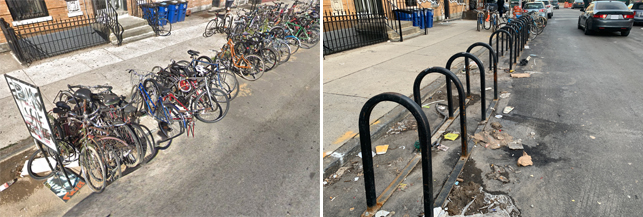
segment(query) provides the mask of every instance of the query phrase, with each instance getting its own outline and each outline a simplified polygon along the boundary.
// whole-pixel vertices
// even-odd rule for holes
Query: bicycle
[[[186,52],[190,55],[191,61],[189,62],[184,60],[176,62],[178,64],[187,67],[193,71],[191,74],[193,74],[197,77],[201,77],[208,76],[210,79],[211,88],[218,88],[226,92],[229,100],[233,100],[238,95],[239,89],[239,83],[235,75],[230,73],[226,72],[227,70],[221,68],[219,62],[215,62],[210,58],[206,56],[199,56],[199,51],[189,50]],[[212,50],[216,53],[218,51]]]
[[[216,14],[214,18],[210,20],[206,26],[206,27],[205,31],[203,35],[205,37],[209,37],[215,34],[216,32],[229,34],[232,28],[232,23],[233,19],[232,15],[228,12],[222,15],[220,15],[218,11]]]
[[[221,52],[217,53],[213,59],[221,61],[226,67],[238,75],[245,80],[254,81],[258,79],[263,75],[265,70],[265,66],[262,58],[256,55],[245,55],[236,52],[235,45],[230,37],[227,44],[222,47]]]

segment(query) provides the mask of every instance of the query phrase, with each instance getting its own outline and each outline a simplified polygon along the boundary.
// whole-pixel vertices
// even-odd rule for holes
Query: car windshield
[[[576,0],[573,2],[578,3],[584,3],[583,0]]]
[[[549,5],[549,1],[537,1],[540,2],[544,3],[544,5]]]
[[[628,10],[627,6],[624,3],[620,2],[597,2],[595,8],[595,10]]]
[[[632,7],[632,9],[641,10],[643,10],[643,4],[634,4]]]
[[[544,8],[543,4],[526,4],[526,9],[540,9]]]

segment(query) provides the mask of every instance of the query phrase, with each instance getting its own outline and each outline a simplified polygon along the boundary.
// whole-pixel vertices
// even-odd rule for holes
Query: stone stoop
[[[401,21],[402,33],[403,39],[408,39],[416,37],[423,34],[423,31],[418,27],[412,25],[412,21]],[[388,36],[391,41],[400,41],[399,33],[395,32],[398,30],[394,30],[389,27],[387,32]]]
[[[146,20],[138,17],[132,16],[119,16],[118,22],[122,25],[124,30],[123,35],[123,44],[143,39],[150,37],[155,36],[155,34],[151,26],[149,26]],[[118,43],[115,35],[111,33],[110,37],[110,41],[114,44]]]

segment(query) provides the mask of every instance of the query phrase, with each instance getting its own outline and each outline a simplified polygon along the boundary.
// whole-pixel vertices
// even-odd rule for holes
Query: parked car
[[[559,9],[559,4],[558,0],[552,0],[551,3],[552,4],[554,9]]]
[[[582,0],[574,0],[573,4],[572,5],[571,9],[580,8],[585,8],[584,1]]]
[[[540,2],[533,2],[531,3],[526,3],[523,9],[524,14],[522,15],[535,11],[539,16],[547,18],[547,11],[545,8],[545,7],[544,3]]]
[[[551,5],[549,0],[537,0],[534,2],[540,2],[544,3],[546,11],[547,11],[547,17],[549,20],[552,16],[553,18],[553,9],[552,5]]]
[[[643,2],[636,2],[638,3],[633,3],[630,9],[634,12],[634,23],[637,24],[643,24]]]
[[[632,28],[634,21],[634,12],[628,9],[624,3],[619,1],[594,1],[586,8],[588,9],[580,8],[583,13],[579,16],[578,23],[578,29],[584,29],[586,35],[589,35],[593,31],[619,31],[622,36],[627,36]]]

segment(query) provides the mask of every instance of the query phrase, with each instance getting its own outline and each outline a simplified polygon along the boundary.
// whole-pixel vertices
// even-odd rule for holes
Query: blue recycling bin
[[[427,28],[432,28],[433,26],[434,16],[433,9],[425,9],[425,20],[424,27]]]
[[[175,23],[178,21],[179,15],[179,6],[180,6],[178,1],[167,1],[164,3],[167,3],[168,7],[168,11],[167,18],[170,22],[171,23]]]
[[[405,13],[401,11],[396,10],[394,11],[396,19],[404,21],[411,21],[412,19],[412,15],[407,13]]]
[[[156,4],[158,16],[160,20],[160,18],[166,18],[167,20],[168,12],[168,4],[164,2],[161,2]],[[161,21],[159,22],[161,22],[160,25],[166,25],[165,20]]]
[[[180,22],[185,20],[187,8],[188,2],[185,0],[181,0],[179,4],[179,16],[178,21]]]
[[[156,11],[157,7],[155,4],[141,4],[140,6],[143,12],[143,17],[144,19],[148,19],[156,15]]]

